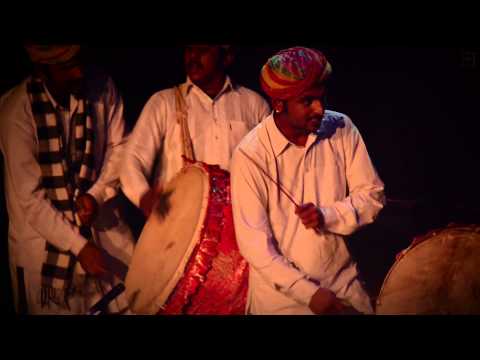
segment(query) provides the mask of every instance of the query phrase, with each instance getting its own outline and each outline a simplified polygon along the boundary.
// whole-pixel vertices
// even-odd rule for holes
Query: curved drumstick
[[[273,182],[284,195],[286,195],[289,200],[298,208],[299,206],[298,204],[293,198],[283,187],[280,183],[276,181],[259,165],[248,155],[242,150],[240,149],[238,150],[246,157],[261,171],[262,171],[265,176]]]
[[[238,151],[240,152],[246,157],[269,179],[275,184],[278,188],[295,206],[298,209],[300,206],[293,198],[283,187],[280,183],[276,181],[259,165],[248,155],[242,150],[240,148]],[[317,234],[321,234],[321,229],[317,227],[313,229]]]
[[[90,315],[99,315],[103,313],[107,308],[110,302],[111,302],[117,297],[125,290],[125,285],[122,283],[120,283],[115,286],[103,297],[96,303],[90,308],[87,314]]]

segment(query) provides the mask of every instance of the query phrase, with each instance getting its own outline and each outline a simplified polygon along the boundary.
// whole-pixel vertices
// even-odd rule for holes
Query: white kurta
[[[350,256],[342,236],[350,234],[363,225],[373,222],[384,203],[383,185],[372,164],[360,134],[349,118],[342,114],[328,111],[320,129],[331,129],[335,122],[326,119],[343,118],[344,127],[335,128],[332,136],[309,135],[305,148],[290,143],[278,129],[271,114],[242,140],[234,154],[231,165],[232,199],[235,228],[240,251],[250,264],[249,312],[256,314],[312,314],[308,306],[311,297],[319,287],[329,288],[340,298],[349,302],[359,311],[371,314],[372,308],[368,297],[359,282],[357,268]],[[305,228],[295,212],[295,206],[262,171],[281,183],[298,204],[305,204],[311,202],[320,208],[325,218],[325,230],[318,235],[314,230]]]
[[[4,95],[0,101],[0,148],[4,157],[5,167],[4,171],[6,200],[9,217],[9,255],[13,276],[17,266],[24,268],[26,274],[32,275],[28,281],[39,285],[39,281],[34,274],[39,274],[46,255],[45,246],[46,240],[59,249],[78,255],[87,240],[80,235],[77,227],[73,225],[55,208],[47,197],[45,189],[41,187],[41,170],[37,160],[38,154],[38,142],[36,126],[26,88],[27,79]],[[100,206],[99,215],[94,225],[100,244],[111,256],[119,275],[125,271],[133,252],[134,240],[128,226],[121,218],[118,207],[119,171],[124,146],[124,132],[123,103],[111,79],[103,75],[100,87],[96,87],[97,91],[89,94],[89,101],[92,108],[95,127],[95,168],[99,175],[97,180],[88,192],[95,197]],[[66,139],[71,117],[76,109],[76,100],[71,97],[69,109],[60,109],[49,94],[50,100],[61,116]],[[86,310],[84,305],[81,311]]]
[[[238,85],[233,85],[228,76],[222,90],[213,100],[188,79],[180,88],[186,104],[187,120],[196,159],[228,170],[234,148],[246,134],[269,114],[269,105],[258,93]],[[183,165],[180,129],[177,118],[174,87],[156,93],[148,100],[129,138],[125,155],[121,177],[122,188],[127,197],[138,207],[142,196],[155,181],[165,184],[176,175]]]

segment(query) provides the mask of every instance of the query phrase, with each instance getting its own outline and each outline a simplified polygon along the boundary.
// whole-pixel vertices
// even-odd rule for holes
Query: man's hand
[[[106,278],[108,274],[108,268],[107,270],[106,260],[101,251],[97,246],[90,242],[88,242],[82,249],[78,255],[77,259],[88,274],[95,276],[99,278]]]
[[[337,298],[333,292],[327,289],[323,288],[319,288],[312,297],[309,304],[309,307],[313,313],[320,315],[325,314],[338,314],[342,312],[345,308],[341,301]]]
[[[321,231],[324,227],[324,218],[322,212],[312,203],[306,203],[308,204],[298,206],[295,211],[295,212],[299,217],[304,225],[307,229],[312,228],[317,232]]]
[[[153,187],[148,190],[142,197],[140,201],[140,208],[144,214],[147,219],[148,219],[152,211],[154,205],[160,196],[163,190],[163,188],[162,184],[156,183]]]
[[[98,205],[96,199],[90,194],[86,193],[78,196],[75,202],[77,214],[79,217],[82,224],[86,226],[91,226],[98,212]]]

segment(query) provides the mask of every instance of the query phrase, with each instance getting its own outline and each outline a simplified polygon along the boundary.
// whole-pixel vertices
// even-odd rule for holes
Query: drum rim
[[[202,202],[200,208],[199,219],[193,233],[192,239],[189,244],[186,251],[175,272],[163,290],[155,297],[154,302],[158,308],[157,311],[163,308],[167,302],[172,292],[174,291],[180,280],[183,276],[187,265],[194,250],[199,241],[206,213],[208,209],[211,188],[209,179],[210,175],[209,173],[201,163],[197,162],[196,163],[188,164],[182,168],[180,172],[175,177],[175,179],[191,168],[199,168],[207,178],[204,182],[204,193],[202,197]]]

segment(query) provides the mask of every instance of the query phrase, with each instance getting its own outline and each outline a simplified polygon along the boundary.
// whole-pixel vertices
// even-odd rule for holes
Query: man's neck
[[[308,139],[309,133],[303,130],[297,130],[293,128],[289,125],[287,121],[282,114],[278,114],[274,113],[274,120],[277,127],[282,134],[292,143],[298,146],[305,146]]]
[[[44,84],[50,96],[56,103],[58,105],[64,108],[68,108],[70,104],[70,94],[60,91],[47,79],[44,79]]]
[[[219,76],[215,76],[215,77],[203,83],[195,83],[196,87],[197,86],[204,92],[212,99],[214,99],[222,90],[225,84],[226,79],[226,75],[224,74],[220,74]]]
[[[70,95],[68,94],[64,94],[56,93],[53,91],[51,91],[51,94],[53,98],[57,103],[59,105],[63,108],[65,109],[69,108],[70,102]]]
[[[59,91],[55,85],[51,81],[45,73],[46,72],[36,69],[35,69],[32,76],[42,80],[48,92],[55,102],[59,105],[65,108],[69,107],[70,99],[70,94],[63,92]]]

